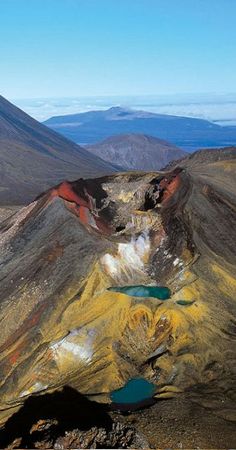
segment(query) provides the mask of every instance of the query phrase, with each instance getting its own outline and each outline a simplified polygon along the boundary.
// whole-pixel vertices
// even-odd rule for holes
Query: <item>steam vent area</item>
[[[236,256],[236,161],[235,150],[227,149],[199,152],[168,171],[151,173],[137,172],[120,173],[95,179],[80,179],[74,182],[64,182],[41,195],[33,202],[0,224],[1,293],[0,312],[1,327],[0,340],[0,443],[11,448],[44,448],[32,443],[32,436],[40,432],[40,425],[33,425],[33,421],[51,420],[50,427],[58,427],[53,421],[60,407],[43,416],[43,404],[47,409],[64,397],[72,415],[77,409],[82,421],[94,414],[98,419],[87,428],[105,426],[107,443],[113,448],[157,448],[160,431],[155,441],[155,427],[160,426],[159,411],[170,406],[169,417],[180,417],[185,407],[188,414],[183,419],[186,425],[194,408],[200,408],[200,416],[209,415],[214,423],[225,423],[233,442],[236,417]],[[132,413],[135,418],[138,410],[141,434],[134,437],[132,425],[127,432],[127,417]],[[79,441],[56,446],[52,437],[48,448],[74,448]],[[17,426],[25,427],[30,422],[29,429],[18,442]],[[152,423],[153,434],[144,439],[147,423]],[[91,448],[103,448],[102,440],[98,444],[96,440],[88,441]],[[24,443],[25,436],[31,436],[28,444]],[[6,436],[12,436],[12,442],[6,440]],[[150,417],[144,427],[145,418]],[[119,422],[114,422],[118,414]]]

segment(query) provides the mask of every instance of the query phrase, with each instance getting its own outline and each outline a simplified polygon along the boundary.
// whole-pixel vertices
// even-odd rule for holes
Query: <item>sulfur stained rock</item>
[[[0,225],[1,268],[0,307],[1,334],[0,339],[0,424],[4,423],[30,396],[52,393],[66,385],[99,402],[109,403],[111,392],[125,385],[129,379],[142,377],[156,384],[155,398],[167,398],[212,382],[212,373],[206,367],[214,366],[214,391],[233,393],[235,384],[235,304],[236,278],[235,261],[236,162],[233,153],[231,159],[190,164],[164,173],[127,173],[91,180],[79,180],[71,183],[65,182],[44,194]],[[171,290],[170,298],[164,301],[154,298],[129,296],[108,288],[130,286],[164,286]]]

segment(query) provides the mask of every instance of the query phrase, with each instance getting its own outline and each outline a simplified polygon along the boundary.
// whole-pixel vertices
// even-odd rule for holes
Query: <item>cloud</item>
[[[112,106],[121,105],[126,107],[148,111],[156,113],[200,118],[224,124],[236,124],[236,95],[215,95],[204,94],[200,95],[153,96],[119,97],[97,97],[77,98],[35,99],[29,99],[17,100],[14,103],[39,121],[43,121],[53,116],[72,114],[94,110],[102,109],[106,109]]]

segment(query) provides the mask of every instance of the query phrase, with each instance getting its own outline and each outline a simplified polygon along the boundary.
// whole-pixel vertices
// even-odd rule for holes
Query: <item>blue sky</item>
[[[0,0],[0,60],[1,64],[0,77],[1,94],[9,98],[63,97],[82,96],[117,95],[174,94],[212,92],[221,93],[236,92],[236,0]]]

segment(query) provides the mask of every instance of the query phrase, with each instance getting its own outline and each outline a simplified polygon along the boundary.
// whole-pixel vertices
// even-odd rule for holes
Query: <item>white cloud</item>
[[[112,106],[121,105],[125,107],[129,107],[162,114],[168,114],[182,116],[194,117],[221,122],[227,124],[236,124],[236,94],[219,95],[213,94],[203,94],[201,95],[152,96],[120,97],[86,97],[82,98],[30,99],[16,100],[14,103],[39,121],[43,121],[53,116],[72,114],[94,110],[102,109],[106,109]]]

